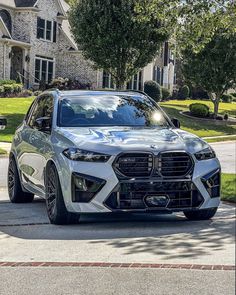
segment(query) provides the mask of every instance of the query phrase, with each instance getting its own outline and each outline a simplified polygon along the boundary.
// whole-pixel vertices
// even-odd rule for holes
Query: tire
[[[184,212],[184,215],[190,220],[208,220],[212,218],[216,213],[218,208],[209,208],[211,209],[207,209],[195,211],[188,211]]]
[[[54,224],[58,225],[77,224],[79,221],[80,215],[78,214],[68,212],[65,205],[63,196],[60,183],[58,174],[55,165],[51,164],[47,169],[46,177],[45,181],[46,193],[46,206],[48,217],[51,223]]]
[[[13,203],[28,203],[32,202],[34,198],[34,194],[26,192],[23,191],[22,188],[18,170],[15,158],[12,155],[9,160],[8,175],[8,192],[10,200]]]

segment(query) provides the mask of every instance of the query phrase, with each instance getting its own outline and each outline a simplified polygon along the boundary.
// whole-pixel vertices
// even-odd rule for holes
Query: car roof
[[[63,97],[68,96],[81,96],[86,95],[90,96],[105,95],[105,96],[112,95],[118,95],[137,96],[141,97],[143,96],[147,96],[144,92],[140,91],[126,90],[122,91],[112,90],[72,90],[60,91],[56,89],[51,89],[44,92],[56,92],[56,94],[63,98]]]

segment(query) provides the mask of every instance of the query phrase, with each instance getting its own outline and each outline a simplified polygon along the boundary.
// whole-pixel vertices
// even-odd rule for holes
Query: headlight
[[[200,161],[202,160],[206,160],[211,159],[216,157],[216,155],[213,149],[209,147],[195,154],[196,159]]]
[[[111,156],[109,155],[84,150],[75,148],[70,148],[63,151],[63,153],[68,159],[76,161],[97,162],[107,162]]]

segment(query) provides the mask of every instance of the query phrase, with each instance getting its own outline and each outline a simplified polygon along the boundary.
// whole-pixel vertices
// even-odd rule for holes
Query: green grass
[[[5,130],[0,131],[0,141],[7,142],[11,142],[16,128],[22,121],[26,113],[34,98],[35,97],[32,97],[28,98],[0,98],[0,115],[5,116],[7,119],[7,126]]]
[[[233,135],[229,137],[215,138],[210,139],[212,138],[205,139],[206,142],[210,143],[219,142],[228,141],[232,141],[236,140],[236,135]]]
[[[0,148],[0,155],[4,155],[8,153],[4,150]]]
[[[170,100],[172,101],[164,102],[163,101],[162,105],[172,106],[178,109],[186,111],[189,110],[189,105],[193,103],[202,103],[208,106],[209,106],[211,112],[213,112],[213,104],[211,101],[207,100]],[[227,113],[232,117],[236,117],[236,103],[220,103],[219,108],[219,114],[223,115],[226,113]]]
[[[180,111],[188,111],[190,103],[195,103],[197,102],[204,103],[212,107],[212,103],[208,101],[188,100],[182,101],[174,100],[172,101],[164,102],[160,104],[170,117],[174,117],[180,120],[181,124],[181,128],[198,136],[203,137],[219,136],[228,135],[236,135],[236,125],[231,124],[226,121],[211,121],[213,122],[201,120],[200,118],[189,118],[184,116],[180,114]],[[220,103],[220,113],[222,114],[226,112],[226,111],[232,116],[236,114],[236,103]],[[224,140],[230,140],[225,138]],[[217,141],[216,139],[213,141]]]
[[[236,203],[236,174],[222,174],[222,187],[221,198],[223,201],[227,201]]]

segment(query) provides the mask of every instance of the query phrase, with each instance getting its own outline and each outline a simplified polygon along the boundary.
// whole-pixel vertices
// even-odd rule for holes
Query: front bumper
[[[204,161],[198,161],[194,164],[194,168],[191,179],[164,179],[156,177],[148,177],[144,179],[119,179],[114,169],[113,164],[115,158],[111,158],[107,163],[91,163],[68,161],[70,160],[62,158],[64,170],[59,175],[66,207],[69,212],[84,213],[93,213],[124,212],[161,212],[168,213],[180,211],[194,210],[212,208],[218,207],[220,203],[220,197],[216,194],[212,198],[211,191],[203,180],[206,175],[220,171],[220,165],[218,159],[212,159]],[[89,202],[84,201],[80,202],[73,197],[72,180],[72,176],[77,174],[87,176],[91,179],[95,178],[101,180],[102,184],[96,193],[94,193]],[[164,198],[158,198],[163,201],[162,206],[156,206],[148,202],[148,197],[166,197],[166,204]]]

